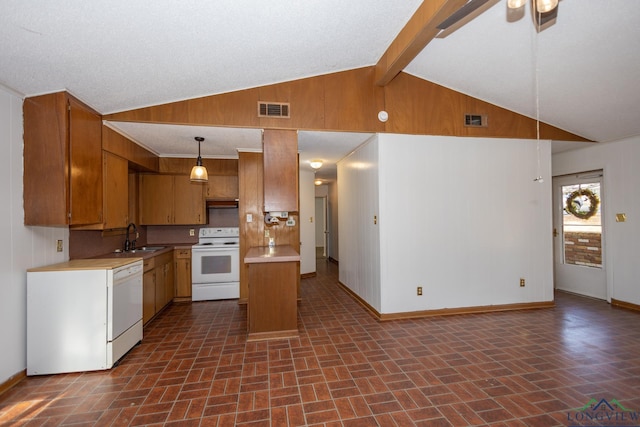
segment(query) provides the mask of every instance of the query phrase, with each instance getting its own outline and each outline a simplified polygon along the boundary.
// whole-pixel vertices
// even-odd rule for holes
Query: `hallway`
[[[610,307],[607,303],[558,292],[554,309],[451,316],[379,323],[337,285],[337,265],[318,259],[318,276],[302,280],[302,300],[299,305],[299,339],[246,343],[246,309],[234,300],[172,305],[144,329],[144,342],[133,350],[111,371],[27,378],[0,397],[0,425],[74,425],[279,426],[325,425],[330,426],[464,426],[468,425],[527,426],[576,425],[590,399],[616,401],[635,414],[640,410],[640,313]]]

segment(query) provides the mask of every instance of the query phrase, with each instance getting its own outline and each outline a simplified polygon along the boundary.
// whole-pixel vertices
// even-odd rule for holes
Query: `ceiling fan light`
[[[518,9],[525,5],[527,1],[528,0],[508,0],[507,3],[507,7],[510,9]]]
[[[558,4],[558,0],[535,0],[536,2],[536,8],[537,12],[541,13],[545,13],[549,12],[555,8]]]

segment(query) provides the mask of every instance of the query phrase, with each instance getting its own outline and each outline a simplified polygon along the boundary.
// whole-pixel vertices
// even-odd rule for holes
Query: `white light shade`
[[[201,165],[197,165],[192,168],[190,176],[190,180],[196,182],[207,182],[208,180],[208,175],[207,171],[205,167]]]
[[[539,13],[546,13],[554,9],[558,4],[558,0],[535,0],[536,2],[536,8]]]
[[[311,168],[316,169],[320,169],[318,168],[322,167],[323,163],[321,160],[314,160],[310,162],[310,164]]]
[[[507,5],[509,9],[517,9],[525,5],[527,0],[508,0]]]
[[[314,183],[317,187],[318,186],[323,184],[323,181],[318,179],[314,181]]]

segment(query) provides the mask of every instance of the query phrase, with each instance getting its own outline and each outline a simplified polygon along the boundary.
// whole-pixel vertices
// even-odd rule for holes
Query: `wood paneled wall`
[[[536,124],[535,120],[410,75],[401,73],[385,87],[375,85],[375,67],[368,67],[271,85],[144,108],[106,115],[105,120],[123,121],[279,129],[378,132],[458,136],[465,136],[536,139]],[[272,102],[286,102],[290,104],[290,118],[258,118],[257,113],[257,101]],[[541,138],[548,139],[586,141],[581,137],[544,124],[541,127]],[[487,114],[489,125],[485,128],[472,128],[463,126],[464,114]],[[377,113],[385,109],[389,114],[389,119],[385,124],[377,120]]]
[[[260,246],[267,246],[269,238],[265,236],[265,230],[269,230],[270,237],[274,237],[276,245],[291,245],[298,253],[300,249],[299,214],[289,214],[296,222],[296,226],[290,227],[285,225],[283,221],[276,225],[265,225],[262,209],[263,203],[263,153],[249,152],[240,152],[238,165],[239,187],[239,203],[240,255],[241,266],[240,275],[240,303],[246,303],[248,296],[248,270],[243,261],[246,254],[251,247]],[[252,215],[252,223],[246,220],[248,214]]]
[[[207,168],[208,175],[217,176],[238,176],[238,159],[202,159],[203,166]],[[195,158],[171,158],[163,157],[159,159],[159,173],[180,174],[189,175],[195,163]]]
[[[158,172],[158,156],[149,151],[108,127],[103,125],[102,128],[102,146],[103,150],[110,152],[128,160],[133,167],[144,171],[149,171]]]

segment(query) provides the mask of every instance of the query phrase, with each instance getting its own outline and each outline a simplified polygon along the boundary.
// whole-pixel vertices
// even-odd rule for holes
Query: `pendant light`
[[[536,13],[546,13],[551,11],[558,6],[558,0],[532,0],[535,7]],[[521,7],[525,4],[527,0],[508,0],[507,5],[509,9],[517,9]]]
[[[208,182],[208,174],[206,168],[202,164],[202,160],[200,152],[200,145],[203,140],[204,142],[204,137],[195,137],[195,139],[198,143],[198,155],[196,165],[192,168],[190,176],[190,180],[193,182]]]

